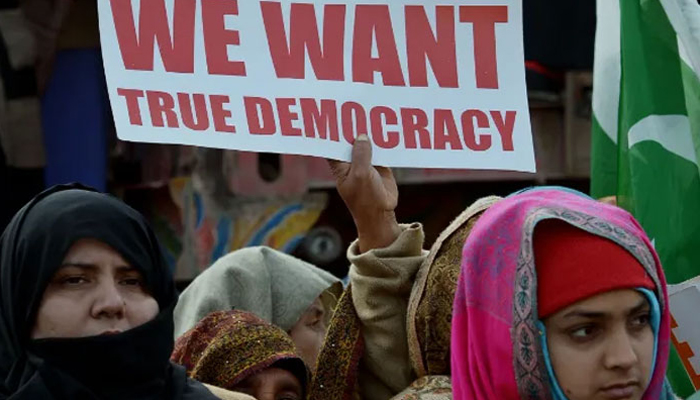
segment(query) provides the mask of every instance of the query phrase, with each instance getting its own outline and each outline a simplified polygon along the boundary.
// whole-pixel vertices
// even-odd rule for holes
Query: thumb
[[[352,161],[351,168],[354,170],[358,169],[361,170],[367,170],[371,168],[372,151],[372,147],[369,138],[366,134],[363,134],[358,136],[355,140],[352,151]]]

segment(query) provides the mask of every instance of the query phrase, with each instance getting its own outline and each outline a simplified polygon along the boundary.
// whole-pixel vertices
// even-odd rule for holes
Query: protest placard
[[[401,167],[499,169],[534,172],[535,164],[524,74],[521,1],[496,0],[366,0],[246,1],[226,0],[104,0],[98,2],[103,55],[109,94],[119,138],[130,141],[185,144],[228,149],[310,155],[349,161],[351,143],[360,134],[367,133],[374,144],[374,164]]]
[[[700,390],[700,313],[697,312],[700,305],[700,276],[676,285],[669,285],[669,297],[670,309],[672,316],[672,339],[673,343],[686,371],[696,390]]]

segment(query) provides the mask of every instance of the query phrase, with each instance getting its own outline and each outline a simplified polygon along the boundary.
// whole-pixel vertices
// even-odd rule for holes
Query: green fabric
[[[691,127],[691,132],[694,144],[695,154],[700,155],[700,77],[686,64],[682,62],[681,69],[685,89],[686,87],[685,94],[686,105]],[[697,165],[697,166],[700,171],[700,165]],[[700,161],[700,156],[698,158]]]
[[[592,150],[591,157],[592,161],[591,168],[591,192],[594,197],[599,198],[615,195],[617,192],[617,145],[604,131],[594,114],[592,120],[592,127],[593,131],[592,140]]]
[[[175,312],[175,338],[179,337],[207,315],[215,311],[241,310],[251,312],[286,331],[290,330],[314,300],[328,289],[334,289],[338,294],[343,290],[339,280],[329,273],[301,260],[267,247],[252,247],[235,251],[221,258],[196,278],[180,296]]]
[[[673,345],[671,349],[667,371],[667,379],[676,394],[684,398],[695,391],[695,389],[686,371],[681,359]]]
[[[598,86],[594,86],[594,111],[592,139],[591,193],[594,197],[617,196],[618,205],[630,211],[640,222],[653,241],[659,254],[669,283],[677,284],[700,275],[700,171],[698,164],[700,149],[700,84],[697,61],[694,70],[689,60],[700,47],[700,13],[687,7],[698,6],[687,0],[598,0],[599,14],[595,72]],[[675,351],[669,364],[669,381],[680,396],[687,397],[695,391]],[[611,104],[618,104],[616,121],[605,115]],[[692,55],[683,57],[681,52],[691,50]],[[619,40],[619,49],[615,52],[618,43],[602,42]],[[610,74],[618,69],[620,75]]]

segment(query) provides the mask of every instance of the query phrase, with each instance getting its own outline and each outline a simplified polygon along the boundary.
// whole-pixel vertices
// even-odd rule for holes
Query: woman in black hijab
[[[0,399],[50,399],[61,400],[162,399],[166,400],[219,399],[204,386],[187,378],[183,369],[168,362],[173,346],[173,310],[177,297],[171,273],[164,261],[156,238],[143,216],[117,199],[78,185],[57,186],[40,194],[17,213],[0,239]]]

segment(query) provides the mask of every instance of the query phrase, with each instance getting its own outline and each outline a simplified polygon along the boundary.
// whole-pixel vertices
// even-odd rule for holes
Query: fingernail
[[[366,134],[361,134],[355,139],[358,141],[369,141],[368,135]]]

